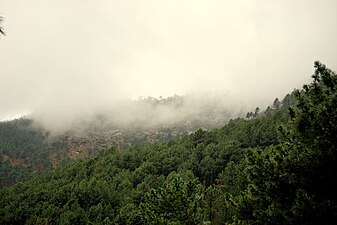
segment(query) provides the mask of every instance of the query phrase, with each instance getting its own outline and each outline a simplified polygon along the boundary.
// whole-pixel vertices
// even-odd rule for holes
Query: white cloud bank
[[[76,115],[82,112],[90,112],[110,103],[115,99],[143,96],[169,96],[175,94],[206,92],[225,93],[236,98],[249,102],[255,99],[271,102],[275,97],[280,97],[306,82],[310,81],[313,61],[318,59],[334,70],[337,65],[337,32],[336,28],[337,14],[337,0],[316,0],[250,0],[236,1],[214,0],[141,0],[95,0],[54,0],[1,0],[0,5],[0,14],[5,18],[4,25],[7,35],[0,40],[0,118],[5,118],[28,111],[47,113],[60,120],[68,115]]]

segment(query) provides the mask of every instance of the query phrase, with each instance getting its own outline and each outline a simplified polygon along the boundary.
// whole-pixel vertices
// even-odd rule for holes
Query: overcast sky
[[[310,81],[314,60],[319,60],[335,70],[337,66],[337,0],[231,0],[45,0],[0,0],[0,14],[5,19],[3,25],[7,35],[0,38],[0,119],[31,111],[49,109],[72,111],[89,110],[117,98],[145,96],[169,96],[175,94],[212,91],[249,99],[263,99],[270,102],[276,97],[280,97],[305,83]]]

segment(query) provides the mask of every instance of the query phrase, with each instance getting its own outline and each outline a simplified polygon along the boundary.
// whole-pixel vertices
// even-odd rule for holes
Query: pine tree
[[[296,108],[291,110],[292,123],[290,128],[279,128],[281,144],[263,149],[251,149],[246,157],[247,166],[244,171],[248,184],[240,194],[231,198],[236,213],[234,220],[238,224],[333,224],[337,219],[337,197],[335,181],[337,177],[337,74],[319,62],[314,62],[315,72],[313,76],[314,82],[308,85],[304,85],[302,90],[295,93],[298,103]]]
[[[4,29],[1,25],[3,21],[3,17],[1,15],[0,17],[0,34],[5,35]]]

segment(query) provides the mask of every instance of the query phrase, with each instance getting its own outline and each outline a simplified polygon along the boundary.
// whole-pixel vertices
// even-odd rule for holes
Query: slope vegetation
[[[314,81],[284,98],[282,102],[277,101],[264,112],[249,114],[249,119],[239,118],[231,121],[224,127],[210,131],[199,130],[184,138],[164,143],[135,146],[124,152],[112,148],[89,160],[78,160],[64,167],[33,176],[26,181],[0,191],[0,224],[201,224],[205,222],[213,224],[332,224],[337,218],[336,172],[337,108],[337,75],[319,62],[315,62]],[[295,95],[297,105],[293,104]]]

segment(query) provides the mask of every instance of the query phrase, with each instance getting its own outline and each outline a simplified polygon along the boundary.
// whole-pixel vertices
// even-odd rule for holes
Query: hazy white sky
[[[0,39],[0,119],[24,112],[47,109],[65,113],[69,112],[90,110],[116,98],[146,96],[165,96],[203,91],[213,91],[249,99],[265,99],[271,102],[275,97],[279,97],[309,81],[313,70],[313,60],[320,60],[332,69],[337,69],[337,0],[243,0],[239,1],[215,0],[37,0],[0,0],[0,13],[5,19],[3,25],[7,34]]]

